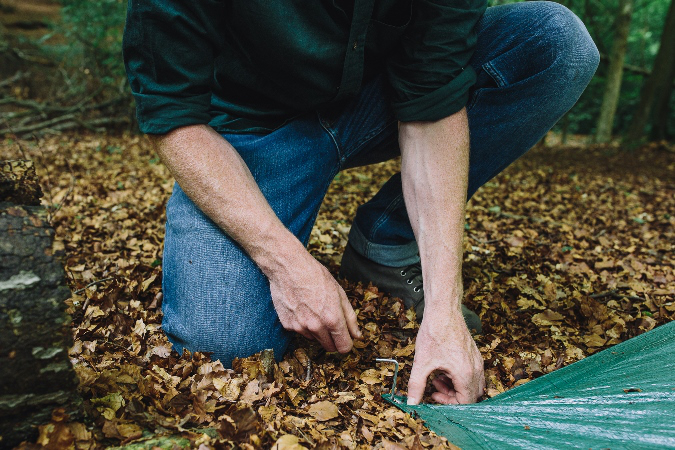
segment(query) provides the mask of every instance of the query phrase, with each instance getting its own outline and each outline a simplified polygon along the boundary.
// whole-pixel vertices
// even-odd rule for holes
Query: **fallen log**
[[[46,209],[38,204],[41,193],[31,161],[1,161],[0,168],[0,381],[0,448],[10,448],[24,440],[34,440],[37,433],[37,426],[48,422],[55,407],[62,407],[72,413],[77,413],[80,403],[76,392],[77,379],[68,357],[68,350],[71,345],[70,322],[64,301],[71,295],[66,283],[63,267],[53,254],[54,232],[48,221]]]

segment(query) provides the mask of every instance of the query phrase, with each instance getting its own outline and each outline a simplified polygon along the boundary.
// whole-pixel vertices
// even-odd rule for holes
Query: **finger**
[[[475,403],[478,399],[478,381],[475,381],[475,386],[471,385],[471,383],[455,382],[454,384],[456,392],[456,397],[459,404],[466,404]]]
[[[342,308],[351,337],[355,339],[359,339],[362,338],[362,334],[358,326],[357,317],[355,312],[345,294],[341,292],[342,303]]]
[[[486,382],[484,374],[484,373],[481,369],[481,376],[479,393],[479,397],[481,397],[484,395],[486,388]]]
[[[439,403],[444,404],[459,404],[459,403],[455,395],[444,394],[439,392],[434,392],[431,396],[433,400]]]
[[[353,342],[348,332],[347,328],[343,326],[341,330],[330,331],[330,334],[337,350],[341,353],[347,353],[351,350],[353,346]]]
[[[445,373],[439,373],[436,378],[436,379],[440,380],[448,386],[451,387],[453,386],[452,381]]]
[[[455,393],[457,401],[461,404],[475,403],[478,397],[477,394],[480,382],[478,377],[469,375],[467,378],[454,375],[454,377],[447,370],[438,376],[449,386],[451,386]]]
[[[439,392],[446,395],[452,393],[454,396],[455,390],[451,388],[449,384],[445,382],[445,380],[439,378],[435,378],[432,382],[433,385],[437,390]]]
[[[317,327],[315,330],[309,329],[312,334],[324,349],[329,352],[334,352],[337,350],[333,339],[327,329],[323,327]]]
[[[420,364],[417,365],[413,363],[412,369],[408,385],[408,396],[407,405],[417,405],[422,399],[430,371],[424,368],[422,368]]]
[[[353,342],[350,335],[342,309],[340,307],[327,317],[323,317],[320,319],[324,322],[320,325],[326,331],[328,336],[333,343],[335,349],[341,353],[346,353],[350,351],[353,346]]]
[[[312,341],[316,340],[315,336],[310,332],[307,330],[296,331],[304,337],[309,340],[313,340]]]

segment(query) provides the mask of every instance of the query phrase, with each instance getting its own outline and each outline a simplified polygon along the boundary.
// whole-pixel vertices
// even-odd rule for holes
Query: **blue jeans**
[[[471,63],[479,76],[467,105],[471,142],[468,196],[531,148],[577,100],[593,76],[599,62],[599,54],[583,23],[565,7],[551,2],[526,2],[489,8],[479,23],[477,47]],[[197,208],[176,183],[168,204],[163,269],[163,328],[176,350],[209,351],[228,367],[234,357],[247,356],[271,347],[280,359],[290,344],[291,334],[284,330],[273,307],[268,280],[242,249]],[[397,124],[385,95],[385,80],[378,78],[364,86],[358,97],[339,110],[310,112],[267,135],[233,134],[224,136],[237,150],[248,166],[268,202],[286,227],[306,244],[324,196],[333,178],[343,169],[391,159],[399,155],[397,140]],[[373,198],[358,209],[348,240],[356,251],[379,264],[401,266],[419,261],[418,251],[403,200],[400,173],[392,177]]]

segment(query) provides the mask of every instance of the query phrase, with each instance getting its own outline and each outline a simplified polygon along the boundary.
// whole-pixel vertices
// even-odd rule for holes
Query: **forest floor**
[[[79,377],[87,419],[69,418],[57,409],[51,422],[41,427],[37,444],[54,447],[96,448],[125,445],[129,448],[229,447],[328,448],[424,448],[453,446],[444,438],[434,435],[421,423],[385,402],[380,395],[391,387],[392,366],[374,362],[375,357],[396,358],[402,365],[397,389],[405,391],[413,357],[417,324],[411,311],[373,287],[344,285],[365,336],[348,355],[326,353],[309,341],[299,340],[299,347],[276,365],[266,354],[236,361],[233,371],[201,354],[176,355],[161,330],[161,260],[165,205],[174,182],[142,136],[68,135],[36,141],[3,141],[2,157],[36,159],[69,281],[74,294],[68,302],[73,319],[74,346],[69,354]],[[476,192],[468,205],[464,252],[465,303],[481,316],[484,334],[475,338],[485,361],[488,398],[675,319],[675,148],[655,143],[630,153],[613,146],[539,147]],[[330,188],[308,246],[312,254],[336,274],[354,212],[399,166],[393,162],[341,172]]]

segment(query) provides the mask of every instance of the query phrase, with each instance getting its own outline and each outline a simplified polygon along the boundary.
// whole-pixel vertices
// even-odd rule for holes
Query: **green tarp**
[[[662,448],[675,447],[675,321],[667,324],[482,402],[470,405],[443,405],[427,404],[407,406],[405,397],[384,395],[387,400],[404,411],[420,417],[430,429],[461,448],[480,449],[534,448],[538,449],[581,448],[589,449]]]

